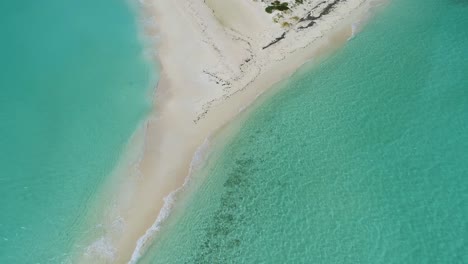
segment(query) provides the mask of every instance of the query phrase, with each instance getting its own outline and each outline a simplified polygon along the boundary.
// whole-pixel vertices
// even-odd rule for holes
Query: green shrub
[[[276,10],[280,11],[284,11],[289,10],[288,4],[287,2],[283,2],[281,3],[278,1],[274,1],[272,4],[265,9],[266,12],[271,14],[272,12]]]

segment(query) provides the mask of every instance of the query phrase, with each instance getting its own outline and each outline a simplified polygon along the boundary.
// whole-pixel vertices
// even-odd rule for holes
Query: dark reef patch
[[[199,246],[198,254],[193,259],[193,263],[222,263],[226,262],[221,252],[232,251],[237,250],[242,243],[241,235],[235,232],[239,227],[248,224],[249,220],[249,209],[245,207],[245,199],[251,199],[257,195],[253,189],[251,176],[252,178],[257,171],[258,162],[252,158],[242,156],[246,155],[238,155],[242,157],[233,161],[234,169],[230,171],[223,185],[224,190],[220,200],[219,208],[215,212],[212,219],[213,225],[211,225],[205,230],[203,239]]]

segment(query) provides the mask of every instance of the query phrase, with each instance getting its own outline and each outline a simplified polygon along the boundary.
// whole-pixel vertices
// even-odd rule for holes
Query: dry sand
[[[253,102],[257,96],[276,83],[292,74],[298,67],[326,51],[343,44],[351,35],[352,25],[362,19],[370,7],[370,0],[325,1],[309,0],[276,23],[272,22],[275,15],[265,13],[263,3],[251,0],[146,0],[141,3],[142,13],[146,21],[145,32],[149,35],[158,36],[159,40],[156,46],[158,63],[161,67],[160,79],[155,95],[154,110],[131,141],[133,152],[138,153],[137,157],[122,163],[118,172],[121,176],[119,183],[112,186],[114,195],[111,208],[105,211],[101,223],[105,232],[85,248],[85,254],[80,256],[80,262],[91,263],[124,263],[136,261],[156,233],[171,204],[169,194],[182,186],[189,173],[194,154],[207,138],[235,117],[241,109]],[[289,22],[289,27],[282,27],[283,22]],[[275,43],[281,36],[285,37]]]

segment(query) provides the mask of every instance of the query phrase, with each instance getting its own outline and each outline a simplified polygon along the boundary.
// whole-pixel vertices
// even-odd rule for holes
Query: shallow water
[[[123,0],[79,0],[55,0],[37,1],[28,0],[24,1],[0,1],[0,26],[2,33],[0,51],[2,62],[0,69],[0,194],[0,263],[61,263],[65,261],[77,237],[87,229],[85,217],[90,206],[96,198],[98,191],[116,163],[129,138],[150,107],[150,82],[154,77],[152,67],[143,56],[143,48],[138,38],[137,19],[129,3]]]
[[[187,192],[180,198],[172,216],[165,224],[141,263],[468,263],[468,30],[468,2],[453,0],[395,0],[373,18],[363,31],[338,52],[317,66],[306,66],[285,83],[283,90],[259,105],[243,124],[239,133],[232,138],[222,150],[214,150],[204,168],[194,178]]]

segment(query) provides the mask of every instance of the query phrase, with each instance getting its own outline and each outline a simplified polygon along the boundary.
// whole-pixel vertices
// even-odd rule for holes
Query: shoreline
[[[202,154],[209,145],[209,137],[216,133],[247,108],[262,94],[276,84],[292,75],[299,67],[340,47],[355,34],[355,23],[365,19],[373,5],[368,0],[353,0],[337,7],[315,20],[319,28],[309,27],[296,34],[282,35],[283,29],[274,24],[257,2],[240,3],[229,0],[218,6],[208,6],[201,0],[170,1],[148,0],[140,4],[146,22],[144,31],[151,37],[158,37],[156,63],[160,65],[160,77],[154,97],[153,110],[135,133],[128,146],[136,153],[130,162],[124,160],[117,170],[120,182],[112,184],[114,205],[110,213],[104,213],[109,227],[106,233],[87,248],[98,245],[80,258],[80,262],[125,263],[135,263],[170,212],[175,194],[184,189],[194,168],[194,160]],[[235,17],[228,17],[222,12],[233,5],[242,5],[239,10],[259,15],[250,20],[243,17],[241,11]],[[280,35],[284,38],[272,44]],[[224,17],[227,21],[219,21],[220,17]],[[102,248],[110,254],[102,254]],[[157,24],[151,23],[156,18]]]

